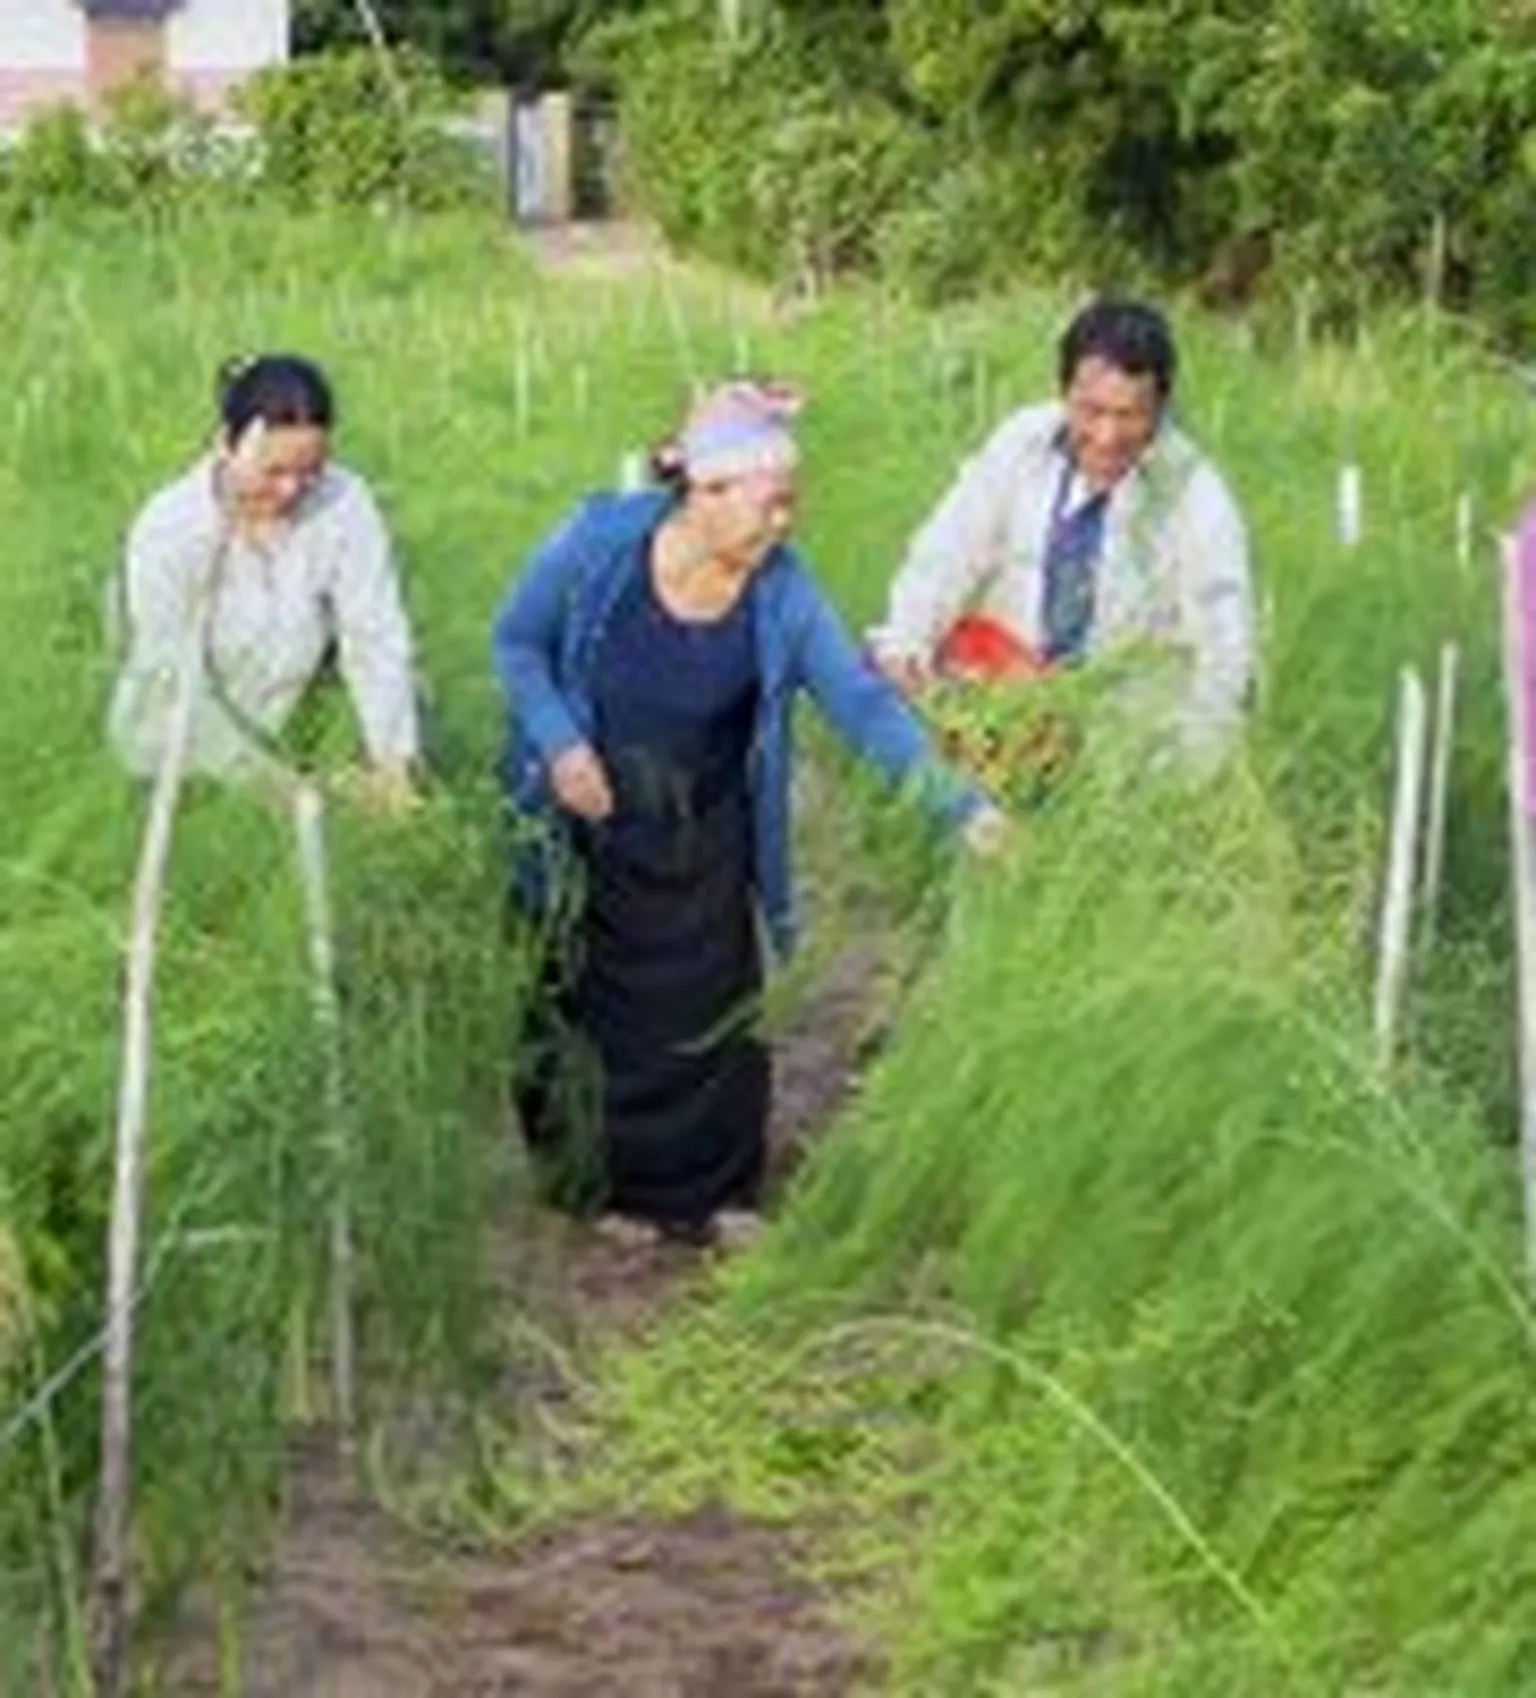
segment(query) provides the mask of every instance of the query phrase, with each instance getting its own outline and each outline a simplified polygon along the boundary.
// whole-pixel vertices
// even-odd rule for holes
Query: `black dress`
[[[601,825],[576,824],[572,838],[584,871],[585,897],[571,952],[560,961],[538,1024],[539,1054],[520,1103],[527,1137],[546,1162],[558,1199],[573,1208],[609,1208],[683,1229],[699,1229],[721,1208],[756,1204],[763,1178],[770,1061],[755,1027],[762,982],[753,880],[753,825],[747,766],[759,695],[756,650],[748,596],[716,622],[676,619],[659,603],[647,561],[635,571],[605,630],[595,668],[596,744],[615,794],[615,814]]]

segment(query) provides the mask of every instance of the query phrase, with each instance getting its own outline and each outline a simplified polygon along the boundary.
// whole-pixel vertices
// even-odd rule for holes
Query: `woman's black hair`
[[[218,376],[218,407],[225,431],[231,439],[239,438],[256,419],[273,428],[302,426],[331,430],[337,414],[333,392],[323,371],[313,362],[300,356],[276,354],[228,361]]]
[[[670,439],[653,448],[648,455],[648,475],[652,483],[680,497],[686,495],[689,487],[689,479],[679,446],[675,440]]]
[[[1172,393],[1177,369],[1177,355],[1172,335],[1164,316],[1155,308],[1139,300],[1107,297],[1093,301],[1074,317],[1060,341],[1058,352],[1058,372],[1061,389],[1068,388],[1082,362],[1094,357],[1133,377],[1151,376],[1160,402],[1166,402]]]

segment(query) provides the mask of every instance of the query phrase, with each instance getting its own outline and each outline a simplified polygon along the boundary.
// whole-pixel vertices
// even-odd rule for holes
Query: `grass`
[[[1246,805],[1168,810],[1091,797],[1045,825],[1011,878],[969,888],[895,1046],[807,1177],[760,1257],[738,1269],[702,1321],[681,1324],[649,1358],[617,1368],[604,1406],[617,1434],[612,1490],[658,1500],[723,1494],[769,1514],[835,1521],[839,1556],[872,1588],[901,1692],[1520,1692],[1534,1653],[1519,1601],[1529,1577],[1531,1314],[1512,1282],[1519,1258],[1512,1169],[1465,1106],[1427,1079],[1388,1094],[1374,1077],[1344,951],[1317,951],[1292,913],[1305,884],[1272,823]],[[1179,852],[1196,827],[1201,860]]]
[[[1518,1693],[1536,1681],[1522,1601],[1531,1570],[1530,1322],[1515,1277],[1501,739],[1489,533],[1523,488],[1526,406],[1443,329],[1405,319],[1356,349],[1250,347],[1239,327],[1190,322],[1182,409],[1232,477],[1253,525],[1267,607],[1265,678],[1245,771],[1203,798],[1091,783],[1031,823],[1014,864],[948,879],[941,935],[892,1045],[757,1254],[644,1355],[616,1358],[597,1393],[604,1464],[579,1482],[534,1478],[514,1451],[475,1514],[506,1526],[608,1493],[675,1506],[718,1492],[757,1512],[841,1522],[823,1548],[891,1649],[893,1690],[916,1693]],[[335,819],[350,1107],[357,1130],[366,1391],[419,1377],[473,1400],[487,1369],[481,1251],[515,1176],[503,1098],[528,956],[501,936],[499,847],[488,774],[500,731],[485,632],[522,553],[580,492],[609,482],[622,452],[668,427],[691,379],[745,359],[807,384],[807,548],[854,621],[873,615],[906,535],[1002,408],[1046,391],[1063,300],[1044,293],[928,318],[864,294],[779,326],[722,283],[544,283],[516,246],[471,223],[287,222],[256,216],[143,233],[41,234],[7,251],[0,366],[13,418],[0,465],[0,615],[19,639],[0,683],[0,1194],[25,1260],[38,1349],[8,1366],[15,1400],[98,1329],[122,938],[139,807],[100,747],[111,661],[98,610],[126,518],[206,440],[212,372],[232,350],[289,344],[326,361],[343,398],[343,456],[373,479],[398,533],[432,687],[442,784],[411,824]],[[319,1412],[327,1169],[296,875],[286,825],[235,799],[198,795],[180,825],[161,990],[148,1239],[159,1251],[137,1369],[141,1549],[153,1590],[247,1556],[294,1423]],[[1363,1016],[1395,672],[1454,634],[1467,651],[1443,950],[1417,986],[1407,1064],[1388,1089],[1372,1074]],[[27,1657],[40,1617],[55,1622],[91,1496],[96,1390],[88,1370],[0,1461],[0,1642]],[[820,948],[854,920],[836,904],[861,880],[916,905],[932,862],[906,824],[861,801],[806,831]],[[1366,541],[1348,555],[1331,538],[1334,477],[1346,453],[1365,470]],[[1455,501],[1474,492],[1484,543],[1469,574],[1453,558]]]

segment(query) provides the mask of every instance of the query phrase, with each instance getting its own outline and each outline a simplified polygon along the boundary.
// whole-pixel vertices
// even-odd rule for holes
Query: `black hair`
[[[688,493],[690,482],[678,443],[675,439],[669,439],[651,449],[647,457],[647,473],[651,482],[681,498]]]
[[[310,426],[329,431],[337,417],[333,391],[323,371],[313,362],[300,356],[277,354],[228,361],[218,374],[217,404],[226,434],[232,439],[240,437],[257,418],[270,427]]]
[[[1177,355],[1172,335],[1165,318],[1156,308],[1139,300],[1102,296],[1078,312],[1061,338],[1058,351],[1058,372],[1061,389],[1066,390],[1083,361],[1095,357],[1133,377],[1151,376],[1160,402],[1166,402],[1172,393],[1177,369]]]

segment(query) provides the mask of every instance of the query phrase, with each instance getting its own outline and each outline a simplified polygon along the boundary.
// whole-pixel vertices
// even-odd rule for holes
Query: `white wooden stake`
[[[294,794],[293,813],[305,906],[314,1009],[324,1051],[326,1124],[332,1141],[333,1189],[330,1222],[332,1372],[334,1411],[343,1446],[350,1446],[355,1432],[356,1384],[353,1308],[354,1265],[350,1199],[350,1145],[346,1125],[346,1104],[342,1064],[340,1007],[337,993],[334,936],[329,893],[321,793],[313,783],[302,780]]]
[[[697,393],[704,384],[702,369],[695,348],[686,310],[670,268],[664,265],[658,270],[658,282],[661,290],[668,323],[681,371]]]
[[[231,539],[227,523],[218,538],[187,629],[135,877],[125,984],[123,1047],[117,1110],[114,1185],[108,1244],[107,1307],[102,1369],[101,1468],[96,1530],[97,1676],[102,1698],[121,1698],[127,1689],[130,1643],[129,1556],[134,1318],[143,1182],[143,1159],[153,1055],[153,989],[165,876],[196,706],[203,682],[202,656],[215,591]]]
[[[520,321],[516,340],[514,376],[514,401],[516,426],[519,437],[527,436],[530,427],[531,407],[532,373],[528,331],[525,323]]]
[[[1532,728],[1526,710],[1526,680],[1534,661],[1526,646],[1522,564],[1516,539],[1506,538],[1503,550],[1504,670],[1508,733],[1507,781],[1512,838],[1511,853],[1517,960],[1521,1170],[1528,1278],[1536,1285],[1536,797],[1529,794],[1528,765]]]
[[[1440,650],[1424,852],[1420,894],[1421,946],[1426,953],[1435,942],[1443,872],[1450,773],[1454,743],[1459,655],[1457,644],[1447,642]]]
[[[1417,841],[1422,812],[1422,797],[1425,756],[1426,704],[1422,682],[1411,668],[1401,673],[1397,734],[1396,781],[1388,860],[1380,922],[1374,1014],[1374,1028],[1379,1066],[1385,1076],[1394,1057],[1398,1021],[1406,979]]]
[[[893,396],[891,356],[891,315],[889,296],[883,286],[878,297],[878,317],[879,363],[882,405],[888,411],[892,408]]]
[[[1339,541],[1347,548],[1358,547],[1363,531],[1363,496],[1361,471],[1358,465],[1351,463],[1341,467],[1338,490],[1337,507]]]
[[[1260,640],[1256,647],[1253,682],[1253,697],[1255,710],[1268,702],[1270,657],[1274,654],[1277,617],[1275,594],[1272,584],[1267,584],[1263,590],[1259,605],[1259,622]]]
[[[1298,358],[1303,360],[1310,355],[1313,341],[1313,302],[1311,289],[1302,290],[1296,301],[1294,320],[1294,332],[1295,348]]]
[[[988,382],[988,374],[984,356],[978,353],[975,358],[975,364],[973,370],[973,412],[977,428],[982,429],[988,423],[990,402]]]
[[[1471,567],[1473,542],[1473,506],[1471,494],[1464,492],[1458,499],[1456,521],[1456,560],[1459,572],[1465,573]]]

